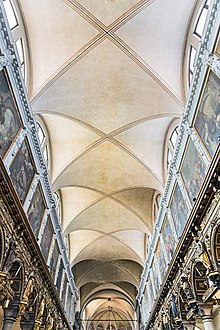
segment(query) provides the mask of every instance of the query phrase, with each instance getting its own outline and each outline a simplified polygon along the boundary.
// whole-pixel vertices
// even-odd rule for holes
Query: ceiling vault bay
[[[135,297],[146,255],[147,241],[153,230],[153,200],[156,192],[162,192],[165,181],[163,163],[164,148],[167,131],[174,120],[181,116],[184,106],[181,77],[184,41],[188,19],[193,8],[193,1],[161,0],[101,0],[19,0],[26,24],[32,67],[32,83],[30,95],[33,110],[43,121],[47,127],[51,148],[51,177],[53,189],[60,191],[62,199],[62,222],[64,234],[69,236],[70,244],[70,258],[76,283],[80,291],[81,306],[86,306],[86,317],[97,315],[110,306],[123,317],[134,318],[132,306],[135,302]]]

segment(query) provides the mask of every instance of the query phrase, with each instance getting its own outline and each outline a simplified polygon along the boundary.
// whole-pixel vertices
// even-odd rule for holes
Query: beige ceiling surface
[[[164,159],[166,134],[173,120],[181,116],[183,110],[182,87],[181,78],[184,43],[189,18],[195,1],[163,0],[41,0],[19,0],[26,24],[29,41],[32,69],[31,101],[34,113],[40,115],[48,131],[51,155],[51,167],[50,172],[53,190],[60,190],[62,205],[62,225],[64,234],[69,236],[69,255],[75,278],[81,297],[81,306],[87,304],[86,315],[107,315],[109,309],[118,315],[133,317],[132,308],[146,254],[148,239],[153,230],[153,202],[156,194],[162,192],[165,180],[164,173]]]

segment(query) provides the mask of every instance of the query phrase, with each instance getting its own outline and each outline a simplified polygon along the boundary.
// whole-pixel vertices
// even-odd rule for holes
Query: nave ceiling
[[[87,311],[88,315],[106,315],[100,312],[110,308],[119,311],[121,315],[133,318],[129,305],[135,304],[135,297],[146,255],[148,239],[153,229],[153,200],[157,194],[162,192],[165,181],[164,154],[166,137],[170,126],[182,114],[185,100],[182,79],[182,70],[185,42],[189,20],[196,1],[190,0],[144,0],[140,1],[130,0],[19,0],[26,27],[31,63],[31,82],[29,92],[33,111],[45,125],[50,140],[51,164],[50,173],[53,190],[60,192],[62,203],[62,223],[64,235],[68,235],[70,260],[72,266],[76,284],[81,294],[81,306],[88,302]]]

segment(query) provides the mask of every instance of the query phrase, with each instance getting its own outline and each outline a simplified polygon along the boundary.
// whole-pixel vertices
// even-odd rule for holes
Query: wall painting
[[[48,216],[47,219],[46,225],[43,232],[42,238],[40,244],[41,250],[43,254],[46,261],[47,261],[48,256],[50,249],[51,244],[53,236],[54,233],[52,224],[50,216]]]
[[[217,148],[219,143],[220,129],[220,78],[211,71],[209,71],[208,77],[206,81],[205,86],[202,93],[194,125],[201,139],[208,151],[212,158]]]
[[[10,168],[10,176],[18,195],[22,204],[24,203],[26,197],[35,173],[35,170],[30,152],[30,148],[29,148],[27,140],[25,139],[22,144],[16,155]]]
[[[174,234],[170,223],[166,214],[165,216],[162,227],[161,234],[163,240],[165,252],[169,263],[174,253],[176,247],[176,243]],[[163,252],[161,251],[159,255]]]
[[[205,174],[206,176],[207,169],[203,160],[196,148],[192,140],[190,138],[187,146],[186,151],[181,168],[181,172],[186,189],[188,193],[190,199],[192,203],[195,202],[196,199],[201,186],[204,180]]]
[[[161,239],[159,239],[157,243],[155,254],[156,258],[157,258],[157,262],[159,271],[161,278],[161,280],[163,280],[166,270],[167,265],[166,262],[164,254],[164,250],[162,248],[161,243]]]
[[[31,225],[33,231],[35,235],[35,237],[38,237],[39,232],[44,215],[46,207],[46,205],[43,197],[42,190],[40,186],[40,183],[38,183],[37,187],[33,195],[27,214],[28,214],[28,218]]]
[[[57,266],[59,256],[60,252],[59,254],[59,249],[57,241],[55,241],[54,247],[52,255],[50,262],[50,271],[53,279],[55,279],[55,277]]]
[[[10,147],[22,126],[21,122],[12,92],[9,83],[7,75],[5,70],[1,70],[0,73],[0,156],[3,158]]]
[[[59,292],[60,292],[62,279],[64,267],[62,259],[61,260],[59,270],[56,283],[56,286]]]
[[[189,211],[185,200],[183,196],[178,183],[176,183],[174,190],[173,195],[171,199],[170,205],[170,209],[174,223],[178,238],[180,237],[182,233],[185,226],[188,215],[188,211]],[[169,251],[171,252],[169,253],[174,252],[174,248],[173,246],[173,251]],[[174,246],[174,241],[173,244]]]

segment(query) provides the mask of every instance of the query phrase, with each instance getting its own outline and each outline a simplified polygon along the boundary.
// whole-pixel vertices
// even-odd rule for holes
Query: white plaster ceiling
[[[192,0],[119,0],[19,0],[27,28],[32,68],[30,95],[33,111],[44,121],[50,139],[51,163],[50,175],[54,191],[59,190],[62,201],[62,223],[64,234],[69,236],[70,246],[70,262],[73,268],[76,283],[80,291],[82,306],[89,300],[91,305],[87,307],[87,316],[97,315],[110,307],[116,311],[121,311],[121,315],[131,315],[131,305],[134,300],[146,254],[146,246],[153,229],[153,198],[157,192],[162,192],[165,180],[163,163],[166,134],[173,120],[181,116],[185,101],[182,97],[182,68],[185,37],[192,9],[196,1]],[[106,302],[106,298],[112,299],[117,297],[119,291],[123,298],[117,299],[110,305]],[[122,304],[123,299],[130,301],[130,305]]]

